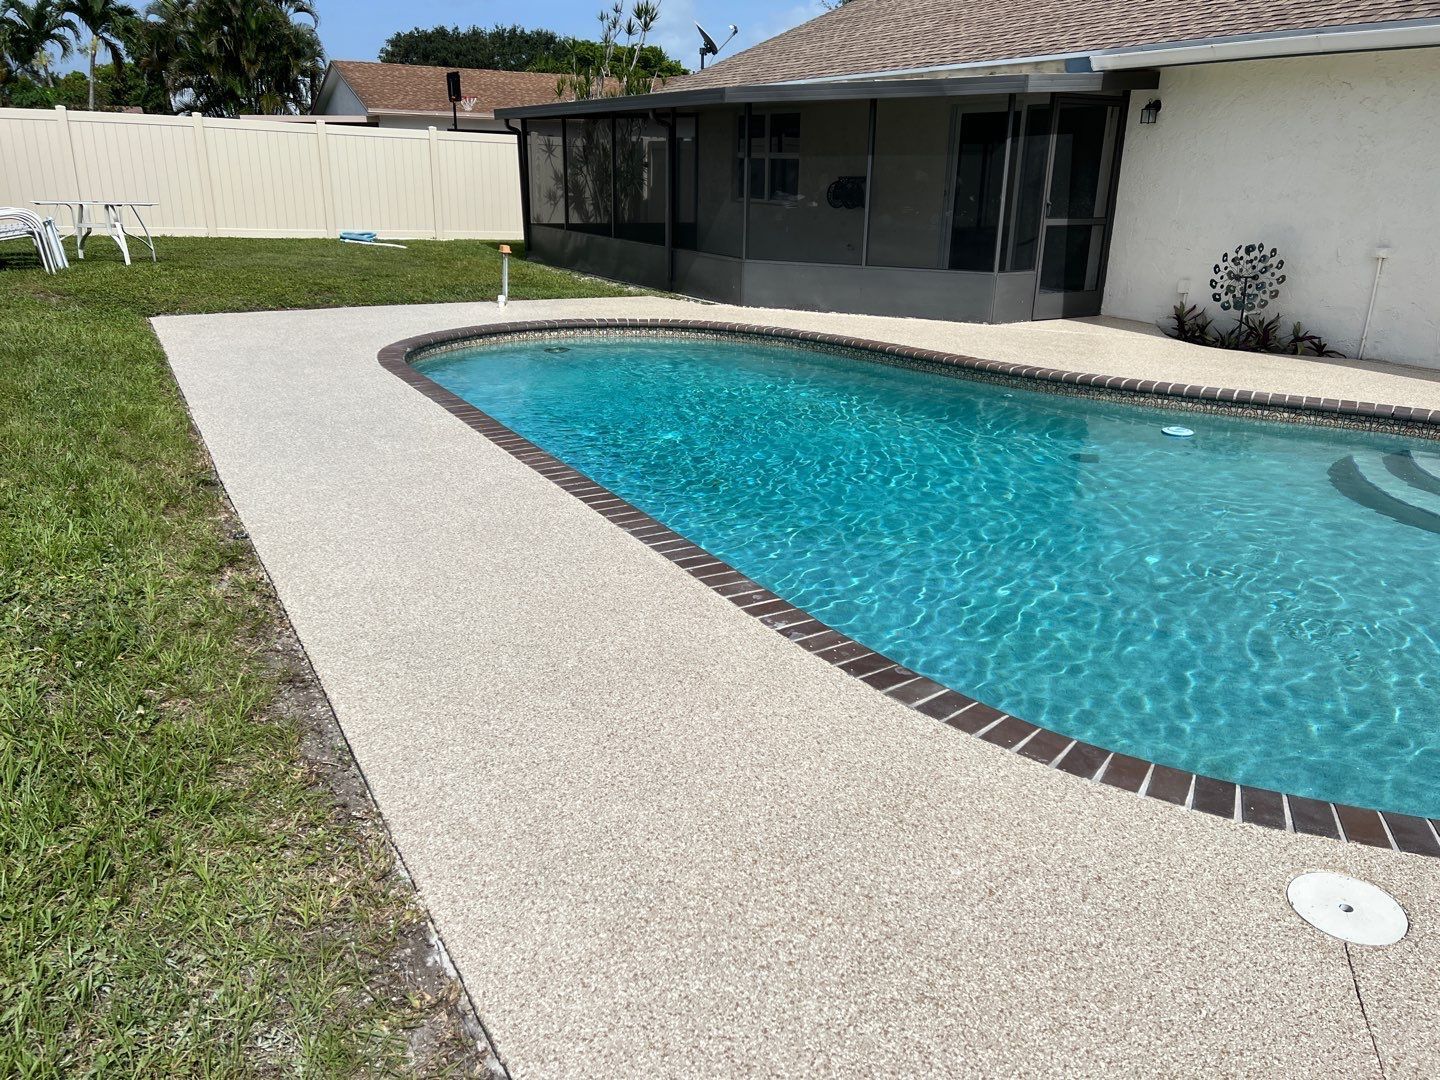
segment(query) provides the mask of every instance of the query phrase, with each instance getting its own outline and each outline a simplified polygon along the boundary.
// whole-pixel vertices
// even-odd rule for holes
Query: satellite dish
[[[702,43],[699,51],[701,71],[704,70],[707,56],[716,56],[738,33],[738,26],[731,23],[728,27],[730,34],[723,42],[717,45],[712,36],[696,21],[695,26],[701,37]]]

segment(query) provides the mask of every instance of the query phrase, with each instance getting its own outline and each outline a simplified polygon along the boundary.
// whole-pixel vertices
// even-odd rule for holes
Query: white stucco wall
[[[1136,92],[1126,135],[1104,305],[1106,315],[1160,321],[1178,299],[1178,281],[1190,279],[1190,301],[1219,314],[1208,287],[1214,261],[1241,242],[1262,240],[1281,249],[1289,279],[1272,310],[1306,324],[1348,355],[1356,355],[1374,276],[1376,246],[1390,247],[1371,324],[1366,357],[1440,368],[1440,49],[1228,63],[1167,69],[1156,93]],[[1151,95],[1164,102],[1157,125],[1140,126],[1139,111]]]

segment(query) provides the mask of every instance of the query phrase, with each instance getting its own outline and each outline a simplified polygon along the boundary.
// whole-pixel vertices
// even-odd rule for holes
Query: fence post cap
[[[498,249],[500,254],[505,255],[509,255],[512,253],[509,244],[501,244]]]

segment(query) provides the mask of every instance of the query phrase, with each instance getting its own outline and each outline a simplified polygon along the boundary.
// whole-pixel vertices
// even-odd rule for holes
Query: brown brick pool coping
[[[988,360],[850,337],[756,325],[668,319],[579,319],[503,323],[454,329],[398,341],[380,350],[380,364],[476,431],[768,627],[839,670],[927,716],[1039,764],[1140,795],[1236,821],[1440,858],[1440,823],[1423,818],[1332,803],[1239,784],[1157,764],[1082,742],[1001,712],[904,667],[812,617],[435,382],[411,366],[416,360],[490,339],[520,336],[614,332],[661,332],[760,337],[832,348],[996,376],[1044,381],[1145,396],[1157,395],[1302,413],[1311,412],[1367,418],[1381,425],[1431,426],[1425,435],[1440,436],[1440,410],[1104,376]]]

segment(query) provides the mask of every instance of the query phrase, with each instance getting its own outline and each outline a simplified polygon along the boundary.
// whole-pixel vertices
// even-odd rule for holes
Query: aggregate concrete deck
[[[1007,359],[1244,387],[1440,406],[1440,386],[1421,377],[1201,352],[1129,326],[1064,323],[1003,328],[704,307],[648,297],[605,300],[365,309],[164,318],[155,323],[202,435],[295,624],[426,902],[514,1076],[919,1076],[999,1074],[1429,1076],[1440,1074],[1440,862],[1228,823],[1051,771],[928,720],[788,643],[380,369],[376,350],[401,336],[496,319],[681,315],[805,326]],[[1283,900],[1289,878],[1311,868],[1353,873],[1392,891],[1411,914],[1411,935],[1387,950],[1348,949],[1301,923]]]

